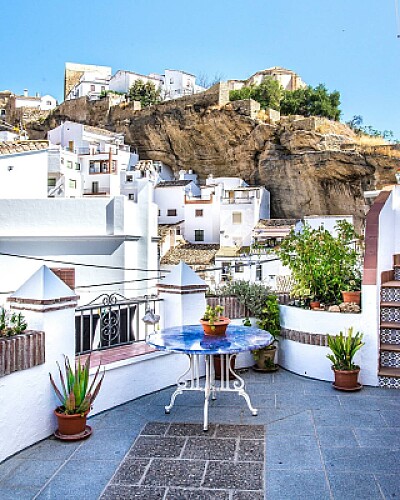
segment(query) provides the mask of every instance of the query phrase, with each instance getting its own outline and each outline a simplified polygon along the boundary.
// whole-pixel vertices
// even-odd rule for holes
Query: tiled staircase
[[[394,261],[393,270],[383,272],[381,282],[380,322],[380,352],[379,385],[383,387],[400,389],[400,255],[395,255],[393,261]]]

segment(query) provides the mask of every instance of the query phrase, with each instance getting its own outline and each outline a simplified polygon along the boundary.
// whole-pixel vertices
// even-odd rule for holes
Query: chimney
[[[28,97],[28,89],[24,89],[23,93],[24,97]]]

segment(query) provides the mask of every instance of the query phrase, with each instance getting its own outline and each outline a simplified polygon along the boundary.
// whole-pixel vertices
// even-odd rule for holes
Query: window
[[[48,187],[55,187],[56,183],[56,178],[48,178]]]
[[[204,241],[204,230],[195,230],[195,241]]]
[[[6,110],[4,109],[0,109],[0,116],[5,116],[6,114]]]
[[[79,172],[80,168],[80,163],[75,163],[75,170],[78,170]]]
[[[176,230],[176,235],[181,235],[181,229],[179,226]]]
[[[170,84],[173,84],[174,82],[173,78],[170,78]]]
[[[256,281],[262,281],[262,266],[261,264],[257,264],[256,267]]]
[[[161,216],[161,210],[158,210],[158,216]]]
[[[69,188],[74,189],[76,189],[76,180],[74,180],[70,179],[69,182]]]
[[[176,209],[168,209],[167,212],[167,216],[176,216],[177,214],[177,213]]]
[[[203,217],[203,209],[196,209],[195,212],[195,217]]]
[[[72,169],[73,167],[72,161],[67,161],[67,167],[68,169]]]
[[[242,222],[242,213],[240,212],[233,212],[232,215],[232,224],[241,224]]]
[[[62,156],[60,162],[63,166],[64,162],[64,158]]]
[[[132,175],[128,175],[127,177],[126,175],[126,182],[133,182],[133,177]]]
[[[95,91],[95,85],[91,85],[90,88],[91,91]]]
[[[105,90],[105,86],[101,86],[101,92],[105,92],[106,88]]]
[[[235,262],[235,273],[242,273],[244,272],[244,268],[243,263],[239,262]]]
[[[135,199],[135,197],[133,193],[129,193],[128,196],[129,200],[130,200],[134,201]]]

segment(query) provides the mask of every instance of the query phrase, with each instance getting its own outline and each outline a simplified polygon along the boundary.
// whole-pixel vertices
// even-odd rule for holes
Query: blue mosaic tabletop
[[[261,348],[269,345],[273,342],[273,338],[269,332],[256,328],[230,324],[226,331],[226,335],[222,336],[213,336],[205,335],[201,325],[190,325],[170,328],[159,331],[149,335],[147,341],[148,344],[158,349],[190,354],[229,354]]]

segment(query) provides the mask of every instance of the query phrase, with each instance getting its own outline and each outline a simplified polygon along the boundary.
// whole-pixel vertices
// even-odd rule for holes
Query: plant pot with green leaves
[[[254,368],[257,371],[269,372],[277,370],[278,366],[275,362],[278,338],[280,334],[280,323],[279,306],[277,296],[273,294],[271,294],[266,297],[264,306],[262,309],[257,321],[257,326],[262,329],[268,331],[272,336],[274,340],[270,345],[261,349],[253,350],[252,354],[256,364]]]
[[[358,382],[358,376],[361,368],[353,362],[354,357],[364,344],[362,341],[363,334],[359,332],[354,333],[352,326],[345,333],[341,332],[336,336],[332,336],[328,335],[328,345],[332,353],[326,356],[332,363],[332,367],[335,377],[334,387],[339,390],[350,391],[358,390],[362,387]]]
[[[207,305],[203,317],[199,320],[203,328],[205,335],[225,335],[227,327],[230,323],[230,319],[226,317],[222,316],[223,311],[223,307],[220,305],[213,306]]]
[[[57,362],[59,373],[61,391],[57,386],[51,374],[49,374],[51,383],[56,395],[61,403],[54,411],[58,421],[58,429],[55,433],[55,436],[64,440],[71,440],[84,439],[92,433],[90,427],[86,425],[86,419],[94,401],[98,394],[104,378],[104,370],[100,376],[100,364],[98,367],[90,386],[89,383],[90,355],[82,365],[79,357],[73,369],[67,356],[65,358],[65,373],[63,374],[60,366]]]

